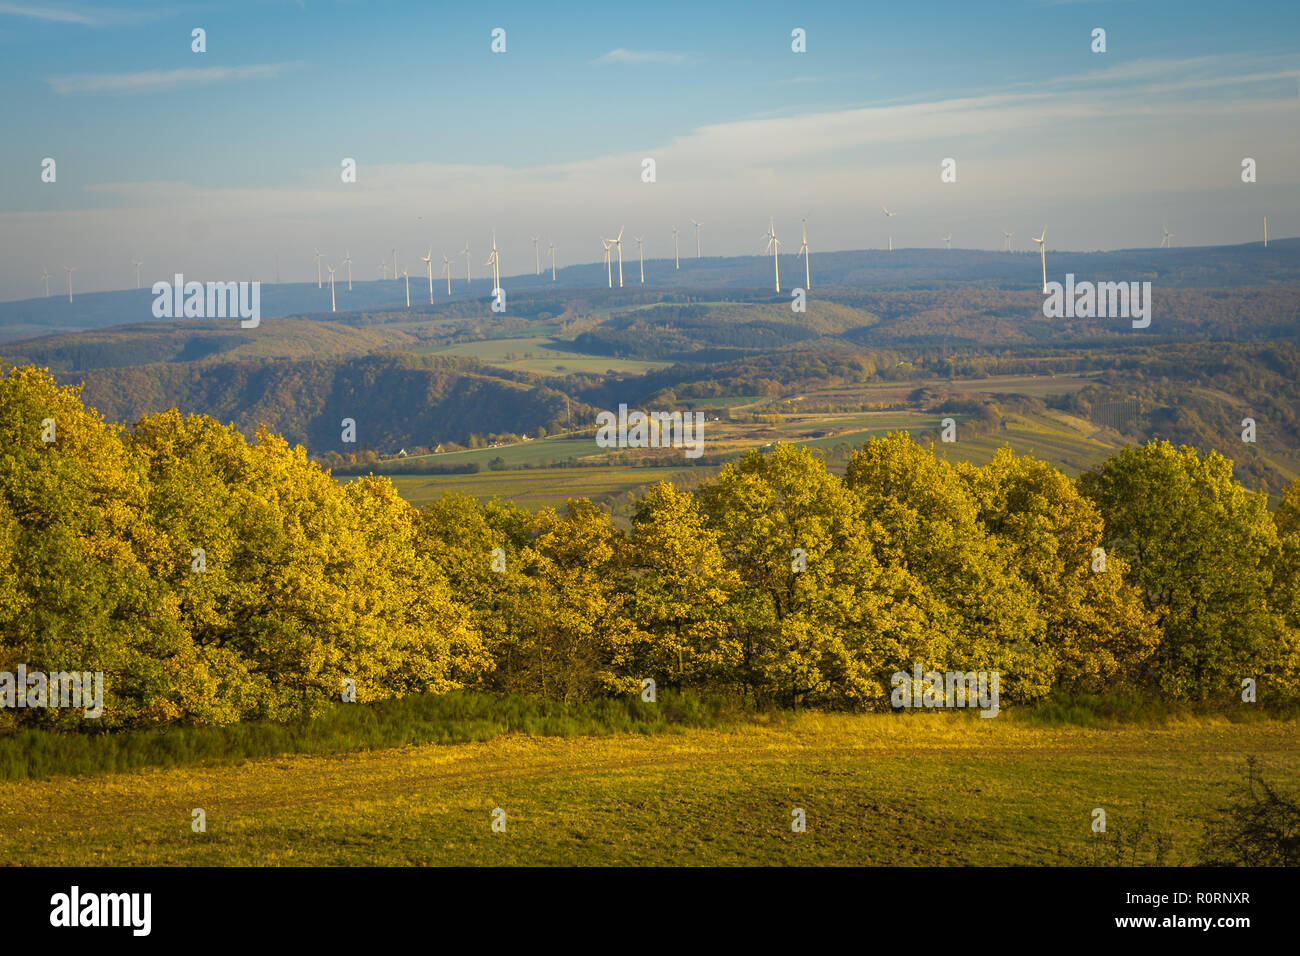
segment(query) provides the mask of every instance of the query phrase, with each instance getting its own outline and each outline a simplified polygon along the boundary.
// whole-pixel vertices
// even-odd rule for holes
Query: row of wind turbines
[[[490,268],[494,294],[500,290],[500,256],[493,231],[491,252],[483,265]],[[430,305],[434,302],[433,251],[431,245],[426,255],[419,259],[426,264]],[[452,258],[443,254],[443,266],[438,278],[446,278],[448,296],[452,295]],[[466,280],[467,284],[472,282],[472,263],[470,246],[467,239],[464,249],[455,255],[457,259],[463,254],[465,258]],[[331,311],[338,311],[334,282],[335,268],[327,264],[324,268],[328,274],[331,296]],[[321,270],[321,263],[325,256],[318,248],[314,248],[314,260],[317,266],[318,278],[318,288],[323,288],[324,280]],[[348,268],[348,290],[352,291],[352,278],[350,250],[345,250],[345,258],[340,262]],[[404,269],[399,273],[405,282],[406,306],[410,307],[409,270]],[[534,244],[537,274],[541,275],[540,253],[537,245],[541,237],[530,237]],[[392,279],[399,278],[397,251],[395,246],[392,250]],[[555,245],[548,241],[548,252],[551,258],[552,281],[555,281]],[[388,263],[384,259],[376,268],[382,279],[388,279]]]
[[[623,226],[613,238],[601,237],[607,269],[608,287],[613,288],[613,274],[612,263],[613,253],[617,251],[619,287],[624,287],[622,244]],[[803,241],[796,258],[803,256],[805,261],[806,288],[811,288],[806,219],[803,219]],[[764,254],[772,254],[774,249],[779,252],[780,242],[775,233],[774,221],[769,219],[769,232],[762,237],[769,240]],[[644,237],[632,236],[638,247],[638,259],[640,284],[645,282],[643,247]],[[673,230],[675,271],[680,269],[680,258],[678,228],[674,226]],[[690,219],[695,228],[697,251],[697,259],[702,258],[700,233],[703,223]],[[780,291],[778,255],[774,255],[776,290]]]
[[[601,237],[609,287],[613,287],[613,256],[617,254],[619,287],[624,287],[622,241],[625,227],[621,227],[613,238]],[[768,241],[763,253],[773,257],[775,290],[780,293],[779,255],[781,242],[777,236],[774,221],[770,217],[768,231],[760,237]],[[498,294],[501,288],[499,252],[493,230],[491,251],[483,266],[490,268],[494,294]],[[811,289],[810,256],[805,219],[801,219],[802,227],[802,242],[796,257],[805,259],[805,289]],[[1038,236],[1030,238],[1038,247],[1042,263],[1043,285],[1046,294],[1046,226]],[[434,302],[433,250],[430,246],[427,254],[419,259],[426,264],[430,304]],[[444,254],[440,278],[445,277],[448,297],[452,294],[452,258]],[[469,240],[455,258],[465,256],[466,284],[472,283],[472,261]],[[324,267],[328,274],[331,297],[331,311],[338,311],[334,281],[336,268],[328,264]],[[632,236],[638,247],[639,281],[645,283],[643,236]],[[316,247],[313,253],[318,275],[318,288],[323,288],[322,262],[326,256]],[[697,259],[702,258],[701,231],[704,223],[690,218],[695,231]],[[675,270],[680,270],[679,229],[672,228]],[[548,249],[552,281],[556,281],[556,246],[548,239]],[[1159,248],[1170,248],[1175,235],[1165,223]],[[339,266],[347,266],[348,290],[352,290],[352,260],[349,249]],[[542,274],[538,236],[529,236],[534,245],[536,275]],[[63,265],[67,278],[69,303],[73,301],[72,274],[79,267]],[[1004,252],[1012,252],[1013,231],[1002,230]],[[49,281],[53,276],[43,266],[41,275],[46,298],[50,295]],[[136,289],[141,288],[140,270],[144,260],[130,259],[136,273]],[[405,279],[407,307],[410,307],[409,270],[402,270],[401,277]],[[399,277],[396,247],[392,251],[392,279]],[[385,259],[376,268],[384,279],[388,279],[388,264]],[[1268,243],[1267,217],[1263,218],[1263,240],[1265,249]],[[949,231],[940,239],[950,251],[952,235]],[[882,204],[882,212],[889,220],[898,215]],[[893,251],[892,234],[888,238],[888,251]],[[277,262],[277,283],[280,276]]]

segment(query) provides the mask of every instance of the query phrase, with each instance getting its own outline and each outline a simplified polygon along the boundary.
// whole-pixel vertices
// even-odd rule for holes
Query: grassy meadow
[[[547,507],[561,507],[570,498],[588,497],[594,500],[644,487],[660,480],[677,480],[686,469],[666,467],[662,468],[613,466],[597,468],[569,468],[514,470],[463,475],[394,475],[391,480],[400,495],[418,508],[447,494],[470,494],[483,503],[496,497],[513,502],[531,510]]]
[[[1219,717],[1190,717],[1108,726],[1052,725],[1007,713],[988,721],[967,713],[835,715],[810,712],[707,726],[674,726],[664,732],[561,736],[511,732],[488,739],[343,753],[270,756],[232,764],[181,766],[0,782],[0,861],[6,864],[319,865],[655,865],[684,864],[1053,865],[1085,862],[1093,808],[1105,808],[1111,833],[1135,826],[1145,807],[1147,823],[1173,839],[1171,862],[1191,862],[1200,834],[1200,819],[1240,780],[1246,754],[1259,756],[1265,776],[1286,786],[1300,775],[1300,740],[1294,720],[1231,723]],[[207,832],[191,832],[191,809],[206,810]],[[791,832],[791,809],[806,811],[807,832]],[[498,806],[506,813],[506,832],[492,832],[491,813]]]

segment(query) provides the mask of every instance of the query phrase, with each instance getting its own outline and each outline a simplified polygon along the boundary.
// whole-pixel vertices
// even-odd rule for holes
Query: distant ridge
[[[1300,284],[1300,238],[1292,238],[1225,246],[1154,248],[1088,252],[1048,249],[1048,278],[1070,272],[1096,281],[1147,280],[1167,288],[1223,288]],[[933,248],[896,248],[814,253],[812,259],[813,288],[828,286],[870,289],[944,288],[972,282],[1002,288],[1035,288],[1038,274],[1036,253]],[[57,333],[152,321],[152,293],[147,288],[76,294],[71,304],[63,294],[0,303],[0,343]],[[673,270],[670,259],[646,259],[647,288],[770,289],[771,260],[763,256],[683,258],[681,270]],[[261,304],[263,318],[294,316],[329,318],[329,291],[304,283],[263,284]],[[557,279],[529,274],[502,277],[506,292],[608,288],[602,261],[557,269]],[[340,311],[332,317],[346,322],[346,313],[405,309],[404,284],[389,279],[354,282],[353,292],[338,291]],[[467,293],[463,281],[453,281],[452,301],[489,300],[489,281],[479,277]],[[435,291],[435,306],[449,302],[444,287]],[[186,281],[242,278],[188,275]],[[792,268],[787,281],[796,282],[802,271]],[[629,280],[624,287],[630,293],[643,287]],[[793,255],[782,253],[783,261],[795,262]]]

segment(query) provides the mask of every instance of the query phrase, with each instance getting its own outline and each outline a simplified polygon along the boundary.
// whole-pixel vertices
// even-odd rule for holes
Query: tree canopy
[[[180,722],[212,724],[309,716],[353,686],[358,702],[475,687],[577,700],[638,693],[646,677],[662,686],[732,693],[763,705],[886,708],[895,671],[996,671],[1008,701],[1032,701],[1057,689],[1097,692],[1129,687],[1179,700],[1228,700],[1249,677],[1262,695],[1295,696],[1300,675],[1300,483],[1289,488],[1275,514],[1233,479],[1231,461],[1158,441],[1125,449],[1079,480],[1004,447],[987,465],[950,464],[903,432],[871,440],[854,454],[841,479],[810,449],[790,444],[744,454],[692,492],[660,482],[644,494],[626,531],[585,498],[535,513],[507,503],[450,496],[417,511],[381,476],[338,483],[300,448],[265,430],[252,439],[210,418],[166,410],[128,429],[111,425],[41,368],[0,367],[0,671],[103,672],[104,716],[95,722],[74,708],[33,707],[0,713],[4,720],[90,729]]]

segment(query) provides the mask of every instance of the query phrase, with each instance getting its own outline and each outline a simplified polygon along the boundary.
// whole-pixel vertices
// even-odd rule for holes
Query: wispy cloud
[[[655,63],[674,63],[684,61],[684,54],[664,51],[636,51],[623,48],[616,48],[591,61],[596,64],[610,64],[623,63],[632,64]]]
[[[61,95],[88,93],[149,92],[248,79],[263,79],[277,76],[291,64],[258,64],[234,67],[189,68],[165,71],[145,71],[132,73],[67,75],[51,77],[47,80],[54,92]]]
[[[73,9],[52,7],[47,5],[31,5],[0,2],[0,15],[19,16],[52,22],[71,23],[93,26],[103,22],[100,18]]]

